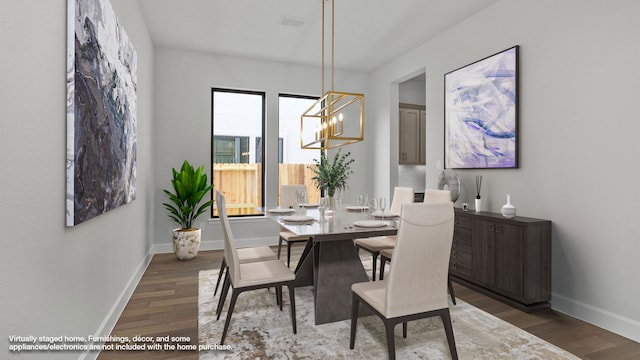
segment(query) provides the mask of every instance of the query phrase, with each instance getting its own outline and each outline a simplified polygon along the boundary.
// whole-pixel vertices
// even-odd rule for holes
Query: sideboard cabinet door
[[[514,295],[517,297],[523,297],[523,243],[524,235],[522,227],[497,222],[495,225],[495,286],[497,290],[502,292],[506,295]]]
[[[478,219],[474,219],[473,223],[472,242],[473,275],[474,279],[483,285],[489,287],[495,286],[495,224],[489,221]]]

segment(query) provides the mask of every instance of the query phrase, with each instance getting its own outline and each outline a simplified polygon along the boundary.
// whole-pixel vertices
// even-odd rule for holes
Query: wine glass
[[[359,204],[361,207],[361,212],[362,214],[366,214],[368,210],[369,198],[368,194],[364,194],[359,196]]]
[[[370,201],[370,206],[371,214],[373,215],[376,211],[378,207],[378,199],[374,197]]]
[[[384,213],[386,206],[386,198],[384,197],[380,197],[379,200],[379,206],[381,210],[382,215],[384,218]]]
[[[302,211],[302,208],[306,201],[306,192],[303,190],[299,190],[301,191],[296,191],[296,200],[299,213],[300,212]]]

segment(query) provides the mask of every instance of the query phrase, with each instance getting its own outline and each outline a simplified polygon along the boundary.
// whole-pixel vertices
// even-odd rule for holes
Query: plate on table
[[[318,206],[318,204],[309,203],[305,203],[305,204],[300,205],[305,208],[317,208]]]
[[[284,208],[275,208],[267,210],[269,213],[280,214],[289,214],[294,212],[295,210],[296,209]]]
[[[354,226],[359,227],[372,228],[383,227],[387,226],[387,222],[375,220],[362,220],[358,221],[355,221],[353,224]]]
[[[399,214],[393,213],[375,213],[371,215],[375,218],[387,219],[391,219],[399,217]]]
[[[370,208],[367,206],[346,206],[345,209],[349,211],[358,211],[367,210]]]
[[[288,222],[309,222],[314,220],[314,218],[310,216],[302,215],[292,215],[288,216],[285,216],[281,219]]]

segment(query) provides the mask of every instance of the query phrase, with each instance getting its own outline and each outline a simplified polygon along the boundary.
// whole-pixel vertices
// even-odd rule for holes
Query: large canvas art
[[[518,168],[518,45],[508,49],[458,69],[445,74],[445,167],[457,169],[498,168]]]
[[[66,221],[67,226],[73,226],[133,201],[136,193],[136,134],[137,128],[136,111],[136,77],[137,55],[124,30],[120,25],[109,0],[68,0],[67,79],[67,90]]]

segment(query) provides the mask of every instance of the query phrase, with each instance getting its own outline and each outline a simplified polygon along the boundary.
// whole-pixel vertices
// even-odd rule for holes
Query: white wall
[[[370,100],[376,106],[372,111],[378,124],[386,133],[376,135],[380,141],[369,150],[379,158],[397,149],[396,130],[386,131],[388,118],[397,111],[397,83],[417,68],[426,67],[427,149],[427,187],[435,187],[439,173],[438,162],[443,160],[443,75],[447,72],[517,44],[520,48],[520,168],[513,170],[458,170],[463,184],[463,192],[458,202],[472,202],[475,175],[484,175],[482,194],[490,211],[498,212],[505,201],[505,193],[510,193],[519,215],[553,220],[552,307],[631,338],[640,342],[640,288],[634,278],[640,272],[637,257],[640,252],[640,224],[637,220],[637,208],[640,203],[640,193],[633,187],[640,175],[637,165],[637,138],[640,131],[639,111],[640,49],[636,46],[640,32],[640,2],[629,0],[611,2],[570,0],[550,1],[503,0],[374,72],[371,77]],[[395,168],[393,155],[389,164],[372,166],[376,187],[388,186],[389,180],[384,180]]]
[[[0,148],[2,167],[0,174],[0,219],[3,231],[0,261],[0,352],[7,358],[9,335],[57,336],[61,335],[82,336],[110,331],[121,310],[115,306],[121,298],[126,299],[148,260],[153,232],[152,219],[153,203],[152,142],[153,48],[136,2],[125,0],[111,0],[120,19],[138,53],[138,106],[137,199],[131,203],[72,228],[65,228],[66,70],[66,0],[19,1],[0,0],[0,75]],[[65,359],[79,357],[80,353],[33,353],[20,353],[20,359]]]
[[[404,103],[418,105],[425,105],[425,101],[426,97],[424,76],[421,75],[402,82],[399,85],[399,102]]]
[[[267,122],[266,135],[267,140],[265,153],[272,159],[277,159],[278,117],[278,93],[310,95],[320,96],[320,68],[302,66],[170,49],[155,48],[155,138],[157,142],[155,176],[155,240],[159,251],[172,251],[170,230],[176,226],[169,219],[161,203],[167,201],[162,191],[170,187],[171,168],[179,166],[186,158],[195,165],[204,164],[209,174],[211,173],[210,161],[211,115],[211,87],[266,91]],[[272,220],[261,219],[232,219],[234,234],[241,245],[260,244],[277,244],[278,227]],[[345,151],[351,151],[355,160],[352,184],[367,184],[367,162],[366,145],[358,143],[346,147]],[[204,214],[199,220],[198,227],[204,225],[202,249],[223,247],[223,237],[217,221],[209,220]],[[355,92],[366,92],[366,77],[362,74],[336,71],[336,90]],[[267,206],[277,206],[278,172],[277,162],[271,162],[266,167]],[[345,202],[352,195],[346,193]]]

